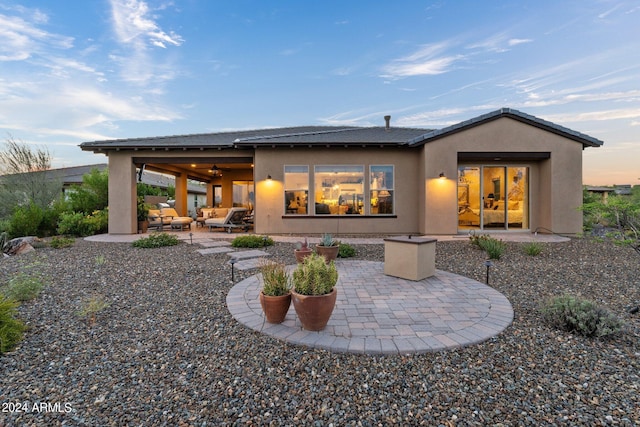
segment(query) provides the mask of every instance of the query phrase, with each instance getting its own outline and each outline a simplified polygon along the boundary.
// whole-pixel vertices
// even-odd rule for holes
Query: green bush
[[[83,237],[103,233],[108,230],[108,211],[106,210],[96,211],[89,215],[85,215],[79,212],[73,212],[63,213],[60,217],[57,230],[58,234]]]
[[[56,249],[70,247],[75,243],[75,239],[61,236],[54,236],[49,243],[52,248]]]
[[[44,210],[32,202],[29,205],[19,206],[15,208],[9,220],[9,235],[13,238],[25,236],[33,236],[37,235],[38,229],[44,217]]]
[[[338,273],[333,261],[327,264],[324,257],[314,252],[304,258],[303,262],[298,264],[292,275],[294,288],[297,293],[308,295],[324,295],[330,293],[336,284],[338,279]]]
[[[623,326],[623,322],[614,315],[605,309],[598,306],[593,302],[588,300],[568,295],[563,295],[549,300],[541,309],[542,315],[546,322],[559,329],[571,332],[575,332],[588,337],[601,337],[619,332]]]
[[[496,239],[488,235],[470,235],[471,244],[483,250],[488,254],[490,259],[500,259],[506,250],[506,244],[501,240]]]
[[[6,298],[4,295],[0,294],[0,354],[7,352],[13,349],[22,338],[23,333],[26,328],[23,322],[16,318],[18,302],[14,300]]]
[[[179,242],[178,238],[174,235],[172,235],[162,232],[164,233],[154,233],[147,237],[136,240],[131,244],[135,247],[142,248],[154,248],[166,246],[173,246],[178,244]]]
[[[42,290],[44,286],[44,284],[41,277],[37,275],[31,275],[21,272],[10,278],[8,284],[2,288],[2,293],[6,298],[18,301],[28,301],[36,298]]]
[[[528,255],[533,256],[539,255],[542,251],[543,250],[543,246],[541,243],[537,242],[530,242],[524,244],[523,247],[524,252]]]
[[[261,247],[272,246],[274,243],[273,239],[268,236],[250,235],[244,235],[240,236],[237,236],[231,243],[233,247],[237,247],[256,248]]]
[[[343,258],[347,258],[355,256],[356,252],[355,248],[348,244],[339,242],[339,246],[338,257]]]

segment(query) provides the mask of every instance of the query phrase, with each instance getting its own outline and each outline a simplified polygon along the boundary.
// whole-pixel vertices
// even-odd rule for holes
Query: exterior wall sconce
[[[439,174],[439,178],[444,179],[446,178],[445,174],[446,173],[442,172]]]
[[[267,180],[270,180],[268,181],[272,180],[272,178],[270,174],[267,175]]]

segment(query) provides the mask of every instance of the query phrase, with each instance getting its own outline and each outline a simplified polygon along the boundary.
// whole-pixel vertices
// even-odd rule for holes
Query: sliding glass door
[[[529,228],[528,220],[529,216],[528,187],[529,176],[527,167],[509,166],[474,165],[458,167],[458,227],[462,230],[520,230]]]

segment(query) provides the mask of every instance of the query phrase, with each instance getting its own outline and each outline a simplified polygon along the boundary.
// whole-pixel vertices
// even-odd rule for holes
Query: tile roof
[[[603,141],[562,126],[510,108],[503,108],[442,129],[434,130],[424,134],[408,142],[409,145],[420,145],[439,138],[503,117],[508,117],[568,138],[582,143],[584,147],[589,146],[594,147],[598,147],[602,145]]]
[[[509,108],[504,108],[439,130],[395,127],[311,126],[290,127],[198,134],[107,140],[101,141],[85,142],[80,145],[82,150],[97,152],[124,149],[161,149],[252,148],[267,145],[300,145],[304,146],[321,145],[332,146],[351,145],[374,146],[390,145],[412,147],[417,147],[432,140],[502,117],[509,117],[563,136],[581,143],[585,146],[599,147],[603,142],[587,135]]]

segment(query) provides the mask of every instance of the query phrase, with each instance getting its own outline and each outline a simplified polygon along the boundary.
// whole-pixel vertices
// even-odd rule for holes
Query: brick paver
[[[338,261],[339,280],[337,286],[338,295],[335,309],[326,328],[319,332],[310,332],[302,329],[292,306],[289,311],[284,322],[276,327],[265,322],[258,298],[261,286],[257,274],[236,284],[230,291],[227,298],[228,308],[235,319],[253,329],[291,343],[322,348],[332,351],[373,354],[404,354],[437,351],[478,343],[502,332],[513,321],[513,309],[506,297],[490,287],[468,278],[437,270],[436,275],[417,282],[384,275],[382,262],[366,261]]]

